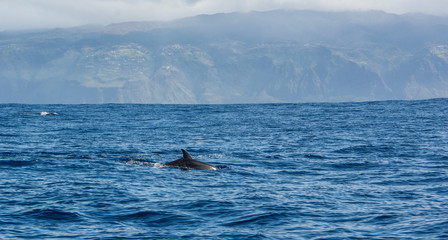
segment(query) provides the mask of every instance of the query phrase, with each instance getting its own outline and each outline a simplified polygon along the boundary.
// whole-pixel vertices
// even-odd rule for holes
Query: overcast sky
[[[439,15],[448,15],[448,0],[0,0],[0,30],[46,28],[78,26],[88,24],[106,24],[129,21],[139,21],[168,20],[201,14],[207,14],[242,11],[263,11],[277,9],[299,9],[332,11],[349,10],[382,10],[387,12],[400,14],[404,13],[417,12]]]

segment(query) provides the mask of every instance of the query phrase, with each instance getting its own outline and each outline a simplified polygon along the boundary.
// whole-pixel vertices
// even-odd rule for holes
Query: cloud
[[[443,0],[317,0],[190,0],[0,0],[0,30],[64,27],[76,26],[88,24],[105,24],[128,21],[145,21],[168,20],[201,14],[210,14],[223,12],[248,11],[264,11],[276,9],[302,9],[332,11],[351,10],[380,10],[393,13],[421,12],[431,14],[448,15],[448,1]]]

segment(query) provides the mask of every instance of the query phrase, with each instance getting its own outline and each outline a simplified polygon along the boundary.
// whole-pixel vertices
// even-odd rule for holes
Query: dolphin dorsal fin
[[[181,150],[183,153],[183,158],[188,159],[193,159],[191,156],[185,149],[181,149]]]

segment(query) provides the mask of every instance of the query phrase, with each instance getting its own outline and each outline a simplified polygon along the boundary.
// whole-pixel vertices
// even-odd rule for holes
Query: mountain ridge
[[[377,11],[365,12],[338,12],[292,11],[279,11],[204,15],[168,22],[138,22],[118,23],[105,26],[85,26],[78,28],[45,30],[32,32],[0,32],[0,102],[5,103],[225,103],[359,101],[401,99],[416,99],[448,97],[448,18],[425,15],[395,15]]]

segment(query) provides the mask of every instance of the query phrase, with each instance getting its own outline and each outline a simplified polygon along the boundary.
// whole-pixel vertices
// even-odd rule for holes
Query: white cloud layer
[[[0,0],[0,30],[44,28],[65,27],[76,26],[88,24],[105,24],[128,21],[141,21],[168,20],[201,14],[207,14],[242,11],[262,11],[278,9],[299,9],[333,11],[352,10],[379,10],[399,14],[416,12],[439,15],[448,15],[448,0],[319,0]]]

